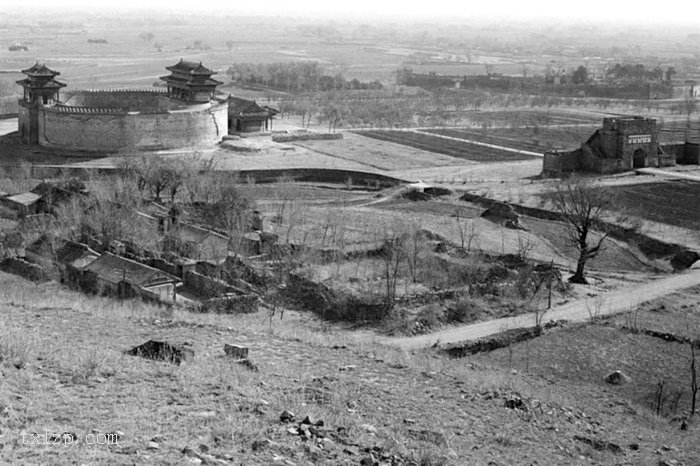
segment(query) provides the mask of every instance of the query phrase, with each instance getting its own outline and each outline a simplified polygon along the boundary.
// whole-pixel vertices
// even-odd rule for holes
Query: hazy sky
[[[473,17],[503,17],[529,19],[562,18],[573,20],[606,20],[614,22],[635,22],[652,23],[659,22],[700,23],[700,3],[695,0],[666,0],[662,2],[653,2],[622,0],[588,0],[584,1],[566,0],[408,0],[263,0],[256,2],[237,2],[229,0],[107,0],[31,0],[25,8],[57,8],[64,9],[72,7],[108,9],[127,9],[142,8],[178,11],[201,11],[224,10],[233,14],[297,15],[332,16],[340,20],[347,15],[381,19],[402,18],[428,19],[438,17],[457,19]]]

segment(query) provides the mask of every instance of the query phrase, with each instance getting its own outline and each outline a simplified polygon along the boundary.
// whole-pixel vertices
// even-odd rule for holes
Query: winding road
[[[553,308],[546,312],[541,324],[551,321],[563,319],[572,322],[582,322],[596,317],[628,311],[644,302],[670,294],[681,289],[700,285],[700,269],[691,269],[683,273],[673,275],[636,286],[606,293],[590,298],[567,303]],[[414,350],[432,346],[483,338],[509,329],[533,327],[537,319],[533,312],[521,315],[452,328],[428,334],[409,337],[384,337],[374,340],[379,343],[407,350]]]

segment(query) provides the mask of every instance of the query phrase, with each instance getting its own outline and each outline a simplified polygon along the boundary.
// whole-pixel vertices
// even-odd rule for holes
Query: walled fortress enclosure
[[[680,144],[659,144],[659,131],[655,119],[636,116],[604,117],[602,128],[597,130],[577,149],[569,151],[548,151],[544,153],[543,172],[544,176],[557,176],[578,171],[606,174],[623,172],[646,167],[665,167],[680,164],[698,164],[700,157],[698,144],[687,142]]]
[[[19,135],[23,142],[48,147],[87,151],[157,150],[215,145],[228,133],[228,104],[226,99],[215,96],[216,86],[221,83],[209,77],[214,73],[200,64],[182,61],[168,68],[172,74],[161,78],[168,84],[166,89],[140,89],[86,90],[70,92],[61,98],[58,91],[66,85],[54,79],[59,73],[38,64],[22,72],[29,77],[17,82],[24,87],[24,97],[19,102]]]

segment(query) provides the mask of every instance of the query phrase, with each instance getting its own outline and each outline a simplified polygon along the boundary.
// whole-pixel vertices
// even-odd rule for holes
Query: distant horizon
[[[536,0],[526,3],[513,0],[498,0],[471,5],[450,0],[435,0],[427,5],[423,3],[418,4],[365,0],[356,0],[349,6],[314,0],[299,0],[293,3],[282,0],[269,0],[262,6],[253,5],[235,6],[221,0],[210,0],[204,8],[190,1],[174,0],[151,0],[147,2],[132,0],[122,0],[117,7],[112,3],[96,4],[94,0],[66,0],[60,4],[46,0],[35,0],[29,5],[10,5],[5,11],[14,13],[63,11],[67,13],[84,12],[88,13],[111,12],[119,13],[150,12],[180,13],[209,15],[220,14],[239,16],[286,17],[345,21],[410,22],[448,22],[453,23],[472,20],[489,22],[498,21],[557,23],[571,24],[586,23],[605,25],[617,24],[622,26],[675,24],[687,26],[700,26],[700,6],[690,6],[683,0],[669,0],[652,12],[647,8],[640,7],[632,8],[625,2],[612,3],[601,0],[591,0],[585,4],[577,4],[548,0]]]

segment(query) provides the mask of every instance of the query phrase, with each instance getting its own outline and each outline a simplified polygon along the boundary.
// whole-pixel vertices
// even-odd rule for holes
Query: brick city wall
[[[196,110],[177,111],[168,113],[135,113],[118,112],[108,113],[103,109],[46,107],[42,110],[39,120],[39,144],[44,146],[91,151],[129,149],[166,149],[191,146],[215,144],[228,132],[228,109],[226,104],[213,104],[211,108]]]

